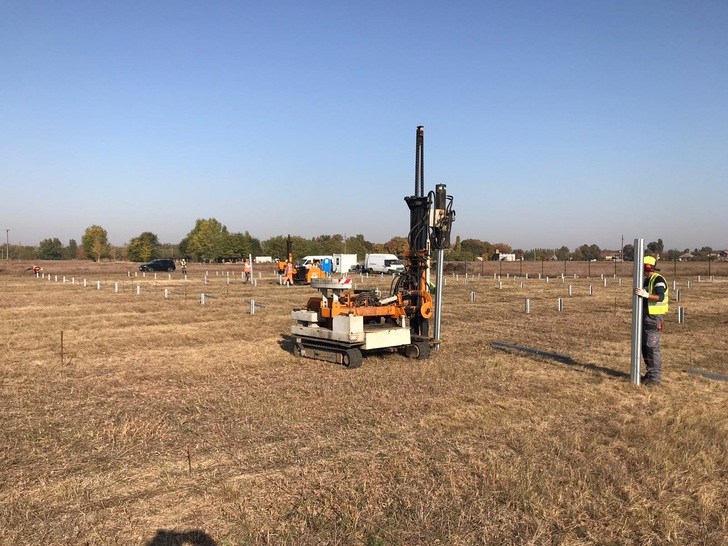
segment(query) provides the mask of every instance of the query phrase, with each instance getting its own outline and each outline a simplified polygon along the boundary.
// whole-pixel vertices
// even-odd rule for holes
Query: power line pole
[[[6,260],[9,264],[9,229],[6,229]]]

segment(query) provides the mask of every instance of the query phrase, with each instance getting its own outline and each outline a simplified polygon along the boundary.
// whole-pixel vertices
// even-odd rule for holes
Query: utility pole
[[[9,264],[9,229],[6,229],[6,260]]]

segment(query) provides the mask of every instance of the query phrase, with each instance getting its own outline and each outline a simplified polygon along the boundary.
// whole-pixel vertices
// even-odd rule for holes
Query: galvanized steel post
[[[434,329],[433,333],[435,341],[434,347],[439,350],[439,344],[441,328],[442,304],[443,285],[445,284],[445,279],[443,278],[444,264],[444,249],[438,249],[436,253],[437,257],[437,276],[435,302],[434,319]]]
[[[632,309],[632,334],[631,363],[630,380],[632,384],[640,385],[642,330],[643,307],[642,298],[635,294],[636,289],[642,288],[643,280],[644,239],[635,239],[634,243],[633,282]]]

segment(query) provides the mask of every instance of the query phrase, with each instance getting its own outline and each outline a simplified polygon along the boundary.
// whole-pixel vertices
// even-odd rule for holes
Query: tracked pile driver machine
[[[405,254],[405,270],[394,276],[389,294],[382,294],[376,290],[354,290],[351,279],[313,279],[310,285],[321,292],[320,296],[310,298],[305,309],[294,310],[291,315],[296,322],[291,326],[291,332],[295,338],[294,355],[335,362],[352,369],[362,364],[362,352],[377,351],[400,351],[410,358],[428,358],[431,346],[439,346],[442,293],[442,269],[444,249],[449,245],[451,226],[456,215],[444,184],[438,184],[434,190],[424,195],[424,128],[420,126],[417,130],[415,176],[415,194],[404,198],[410,210],[409,250]],[[434,251],[437,255],[437,285],[433,299],[430,279],[431,255]],[[430,320],[434,318],[435,325],[431,335]]]

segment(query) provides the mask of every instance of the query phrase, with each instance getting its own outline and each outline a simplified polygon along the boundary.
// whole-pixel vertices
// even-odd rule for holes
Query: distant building
[[[613,261],[611,260],[617,261],[621,261],[622,254],[620,251],[610,250],[601,250],[600,253],[600,257],[602,260]]]
[[[687,252],[678,257],[678,260],[681,261],[690,261],[694,259],[694,255],[689,252]]]
[[[491,257],[491,261],[516,261],[516,254],[512,254],[500,253],[497,249],[495,253]]]

